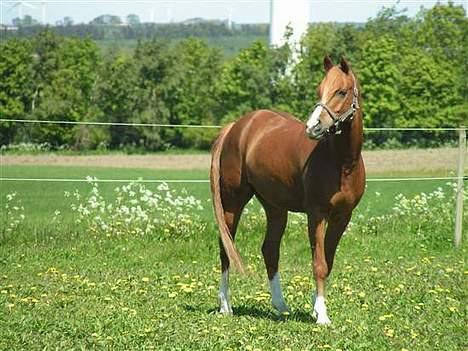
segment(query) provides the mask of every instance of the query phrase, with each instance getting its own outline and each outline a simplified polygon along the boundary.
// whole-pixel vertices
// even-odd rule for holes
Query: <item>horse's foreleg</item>
[[[327,310],[325,302],[325,295],[326,279],[328,275],[328,268],[325,253],[325,233],[326,221],[324,217],[319,218],[309,215],[309,237],[313,258],[313,271],[316,284],[316,291],[313,298],[314,311],[313,311],[316,316],[318,324],[329,324],[330,320],[327,314]]]
[[[329,222],[326,233],[325,240],[325,254],[328,270],[328,275],[330,274],[333,267],[334,259],[337,247],[340,240],[351,218],[351,214],[345,214],[343,215],[332,215]]]
[[[268,208],[264,205],[267,218],[267,229],[264,241],[262,247],[262,251],[269,281],[272,303],[275,308],[281,313],[289,312],[289,308],[286,303],[283,296],[280,282],[280,278],[278,270],[280,251],[280,245],[287,221],[287,211]]]

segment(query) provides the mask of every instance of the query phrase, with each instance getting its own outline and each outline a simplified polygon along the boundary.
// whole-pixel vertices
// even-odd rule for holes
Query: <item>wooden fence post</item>
[[[458,130],[459,134],[459,151],[457,179],[457,187],[456,210],[455,233],[455,240],[454,238],[455,247],[459,247],[461,243],[462,239],[463,210],[464,192],[464,167],[465,155],[467,151],[466,144],[466,131],[465,127],[462,127]]]

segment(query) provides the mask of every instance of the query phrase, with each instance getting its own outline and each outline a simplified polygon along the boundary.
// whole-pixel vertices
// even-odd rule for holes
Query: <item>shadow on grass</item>
[[[296,321],[296,322],[313,323],[315,322],[315,320],[310,313],[303,311],[294,311],[290,314],[286,315],[280,315],[276,313],[273,309],[269,310],[266,310],[253,305],[244,304],[239,306],[233,307],[233,317],[249,317],[259,319],[264,319],[273,321],[277,322]],[[210,315],[219,314],[219,308],[210,308],[207,310],[199,306],[189,305],[185,305],[184,309],[189,312],[203,312]]]

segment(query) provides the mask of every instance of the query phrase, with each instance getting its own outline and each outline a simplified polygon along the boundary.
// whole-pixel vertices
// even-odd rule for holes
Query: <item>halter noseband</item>
[[[351,73],[353,80],[353,100],[351,105],[349,109],[344,112],[340,115],[333,112],[325,103],[319,102],[314,106],[314,109],[320,106],[326,111],[333,121],[334,123],[327,129],[327,133],[335,134],[339,129],[340,124],[348,120],[353,121],[356,110],[360,108],[358,100],[358,95],[359,93],[357,87],[355,78],[353,74]]]

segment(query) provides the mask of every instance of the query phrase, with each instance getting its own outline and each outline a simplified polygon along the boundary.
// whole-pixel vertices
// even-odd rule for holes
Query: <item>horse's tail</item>
[[[221,154],[225,138],[231,129],[234,123],[231,123],[222,130],[213,145],[212,152],[211,167],[210,178],[212,197],[216,219],[219,227],[220,238],[230,263],[232,263],[235,269],[242,273],[244,272],[242,260],[238,251],[234,244],[232,236],[225,221],[224,210],[222,203],[220,181],[221,183],[220,172],[220,162]]]

